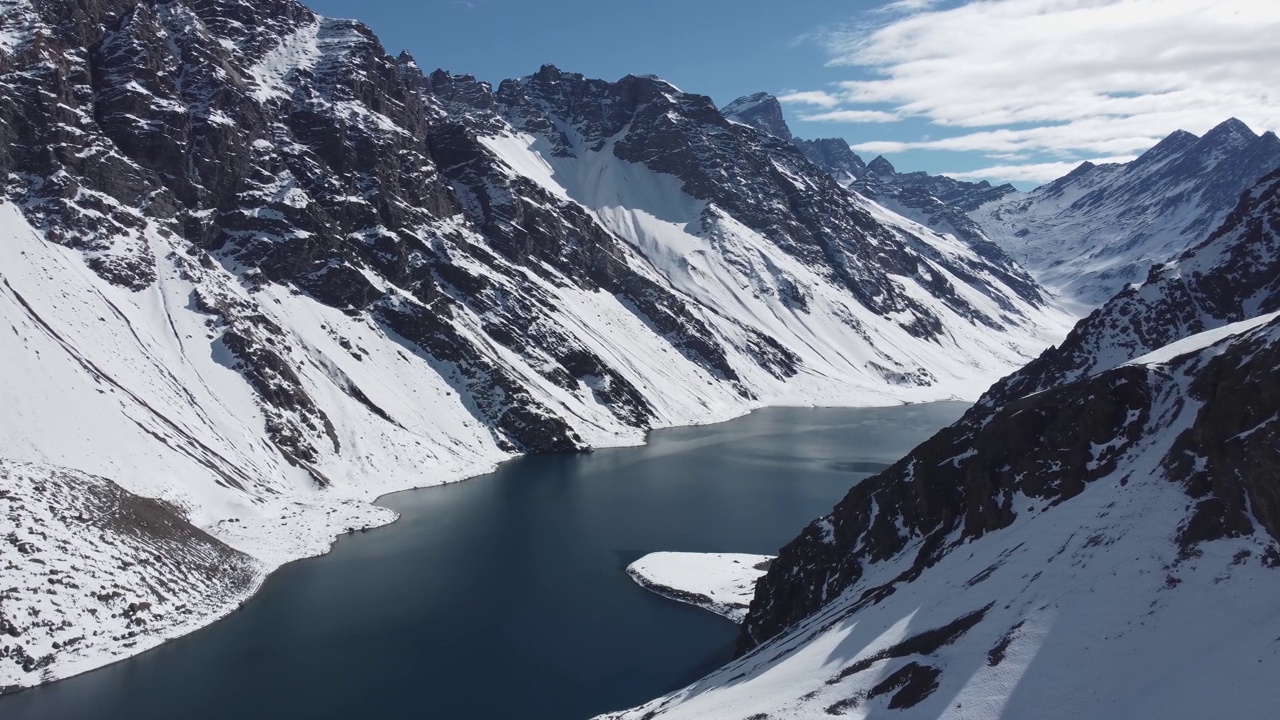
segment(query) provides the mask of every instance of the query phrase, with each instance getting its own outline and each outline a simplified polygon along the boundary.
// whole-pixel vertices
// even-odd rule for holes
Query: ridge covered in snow
[[[967,214],[984,204],[1017,192],[1012,185],[992,186],[987,180],[975,183],[919,172],[899,173],[885,157],[879,155],[868,164],[852,150],[848,142],[841,138],[804,139],[794,137],[786,123],[779,100],[767,93],[757,93],[737,99],[720,110],[727,119],[754,127],[779,139],[791,142],[809,161],[826,172],[842,186],[934,231],[959,237],[992,261],[1008,267],[1014,265],[1001,248],[991,243],[984,232]],[[1029,286],[1034,284],[1028,276],[1019,280]]]
[[[1169,261],[1202,239],[1222,222],[1241,194],[1260,178],[1280,167],[1280,141],[1272,131],[1259,135],[1234,117],[1200,137],[1178,130],[1137,159],[1126,164],[1083,164],[1062,178],[1025,193],[1012,194],[973,210],[971,215],[989,237],[1027,267],[1043,285],[1086,308],[1096,307],[1129,284],[1141,281],[1149,266]]]
[[[740,637],[738,659],[688,687],[634,709],[605,716],[613,720],[784,718],[1133,718],[1269,717],[1280,698],[1273,676],[1280,670],[1280,617],[1270,599],[1280,590],[1280,322],[1276,315],[1280,297],[1280,176],[1277,171],[1248,189],[1223,226],[1176,261],[1153,268],[1145,285],[1123,291],[1075,328],[1066,342],[994,386],[960,421],[936,434],[886,471],[859,483],[836,507],[785,547],[760,580]]]

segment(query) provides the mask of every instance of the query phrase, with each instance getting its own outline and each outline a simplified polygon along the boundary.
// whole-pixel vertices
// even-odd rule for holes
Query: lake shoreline
[[[35,692],[55,686],[61,681],[86,675],[108,668],[170,644],[176,640],[219,625],[243,609],[260,596],[264,587],[283,569],[304,560],[315,559],[331,553],[344,538],[391,526],[401,519],[401,514],[383,504],[388,498],[413,492],[453,485],[494,475],[502,465],[524,458],[544,456],[539,454],[510,456],[495,465],[462,477],[408,487],[383,493],[371,500],[343,499],[342,503],[366,510],[371,521],[334,535],[322,551],[270,565],[260,558],[255,558],[264,565],[262,572],[234,599],[229,601],[219,610],[170,629],[162,635],[146,637],[155,641],[141,643],[126,654],[95,658],[89,657],[75,664],[84,668],[42,679],[38,684],[24,686],[0,696],[0,700]],[[715,426],[731,422],[767,409],[830,409],[871,410],[957,401],[953,397],[928,401],[858,406],[842,405],[817,406],[785,403],[754,408],[730,418],[717,418],[703,423],[657,428],[647,431],[640,442],[601,446],[595,449],[604,450],[649,445],[655,432]]]

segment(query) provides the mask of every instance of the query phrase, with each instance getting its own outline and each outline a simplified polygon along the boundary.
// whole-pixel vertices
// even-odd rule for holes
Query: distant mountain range
[[[1008,184],[972,183],[920,172],[900,173],[881,155],[867,163],[841,137],[812,140],[793,138],[777,99],[765,92],[739,99],[722,109],[725,116],[792,142],[813,162],[828,171],[841,185],[940,232],[951,233],[980,248],[986,240],[996,244],[1079,313],[1098,306],[1129,284],[1141,280],[1151,265],[1173,259],[1221,223],[1243,191],[1280,164],[1280,140],[1271,130],[1259,135],[1239,120],[1230,118],[1201,137],[1179,130],[1131,163],[1097,165],[1086,162],[1064,177],[1025,193]]]
[[[1262,176],[1280,166],[1280,140],[1272,131],[1259,135],[1238,120],[1230,119],[1200,137],[1184,131],[1175,132],[1136,160],[1126,164],[1084,164],[1062,178],[1027,193],[1010,194],[971,213],[988,236],[1026,266],[1045,286],[1086,307],[1097,306],[1130,283],[1142,281],[1151,265],[1170,260],[1205,237],[1222,222],[1240,195]]]

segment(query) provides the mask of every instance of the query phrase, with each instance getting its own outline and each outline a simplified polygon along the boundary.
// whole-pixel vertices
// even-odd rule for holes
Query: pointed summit
[[[892,164],[880,154],[867,165],[868,170],[882,177],[888,177],[896,175],[896,170]]]
[[[792,134],[784,118],[779,100],[767,93],[761,92],[739,98],[720,110],[721,114],[727,119],[749,125],[781,139],[791,141]]]
[[[492,88],[489,83],[477,80],[473,75],[455,75],[443,69],[438,69],[427,76],[425,85],[428,91],[440,100],[482,110],[494,110],[494,101]]]
[[[1257,142],[1260,137],[1247,125],[1233,116],[1210,130],[1201,138],[1190,152],[1193,156],[1202,158],[1203,163],[1216,163],[1222,158],[1241,151]]]
[[[1088,160],[1081,162],[1081,164],[1067,174],[1064,178],[1075,178],[1087,173],[1097,167],[1096,164]]]
[[[1153,163],[1184,152],[1202,139],[1197,136],[1184,130],[1176,130],[1158,143],[1135,160],[1134,164],[1140,165]]]
[[[550,83],[559,82],[562,78],[562,72],[555,66],[551,64],[543,64],[533,77],[540,81]]]
[[[1236,118],[1232,117],[1221,123],[1205,134],[1203,139],[1218,141],[1229,138],[1239,138],[1247,140],[1255,140],[1258,136],[1247,124]]]

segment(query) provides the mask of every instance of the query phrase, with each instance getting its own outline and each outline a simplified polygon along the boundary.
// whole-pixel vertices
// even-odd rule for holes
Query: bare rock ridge
[[[985,241],[985,236],[965,214],[987,203],[1016,192],[1012,185],[993,186],[987,181],[973,183],[921,172],[899,173],[885,157],[879,155],[868,164],[851,149],[848,142],[841,138],[804,139],[792,137],[777,99],[766,93],[758,93],[740,98],[721,109],[725,117],[754,127],[781,139],[790,141],[812,162],[832,175],[842,186],[852,189],[934,229],[961,234],[968,241]]]
[[[793,139],[789,127],[786,122],[779,101],[770,94],[762,92],[740,98],[721,109],[721,114],[728,119],[749,125],[788,142]]]
[[[778,138],[788,140],[815,165],[828,173],[841,185],[935,231],[958,236],[990,262],[1006,270],[1003,279],[1028,294],[1038,293],[1035,281],[1007,255],[1003,249],[990,241],[982,228],[967,213],[1017,190],[1011,185],[993,186],[986,181],[972,183],[920,172],[899,173],[884,156],[877,156],[868,165],[853,151],[845,140],[837,138],[810,140],[793,137],[783,118],[780,105],[774,96],[758,93],[737,100],[721,109],[726,117],[752,126]]]

